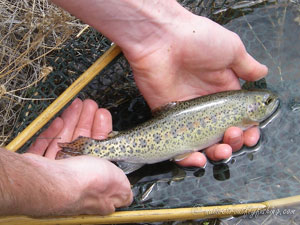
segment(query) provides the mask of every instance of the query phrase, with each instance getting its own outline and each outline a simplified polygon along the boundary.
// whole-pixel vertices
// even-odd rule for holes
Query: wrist
[[[127,58],[134,60],[148,54],[156,48],[161,48],[162,44],[166,42],[167,39],[171,40],[171,30],[176,29],[176,18],[182,18],[181,14],[190,13],[182,7],[176,0],[149,0],[145,1],[127,0],[112,0],[108,1],[104,0],[70,0],[66,1],[62,0],[53,0],[51,1],[60,6],[93,27],[121,47]]]
[[[134,10],[133,17],[128,19],[123,17],[123,19],[126,24],[122,25],[122,23],[119,24],[118,31],[123,35],[116,35],[109,37],[110,33],[106,35],[118,45],[122,48],[123,52],[130,61],[135,61],[158,50],[164,46],[169,47],[173,32],[176,28],[177,24],[176,22],[177,18],[182,18],[181,14],[190,13],[182,7],[176,0],[156,1],[136,1],[128,0],[129,8]]]
[[[19,188],[18,187],[12,192],[18,193],[16,198],[17,208],[16,214],[39,216],[50,215],[60,215],[69,211],[68,207],[73,206],[72,202],[80,197],[74,196],[74,193],[77,194],[76,190],[78,186],[74,183],[73,174],[64,167],[60,165],[57,161],[48,159],[37,155],[29,154],[23,154],[24,161],[27,165],[26,170],[24,172],[27,177],[27,181],[23,181],[24,186]],[[30,187],[28,187],[28,183],[30,183]],[[74,184],[73,188],[70,184]]]

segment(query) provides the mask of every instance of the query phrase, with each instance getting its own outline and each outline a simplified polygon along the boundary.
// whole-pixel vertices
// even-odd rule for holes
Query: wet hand
[[[112,129],[112,121],[111,114],[106,109],[99,109],[96,103],[91,100],[82,101],[77,98],[63,113],[60,117],[56,118],[45,131],[41,133],[37,139],[30,147],[25,156],[39,160],[40,156],[44,156],[53,162],[57,168],[59,168],[72,174],[72,179],[66,179],[64,186],[68,187],[73,186],[69,191],[71,196],[59,204],[66,204],[69,206],[60,213],[65,214],[96,214],[105,215],[113,212],[117,207],[128,206],[132,201],[132,193],[129,181],[122,170],[107,160],[88,156],[82,156],[58,160],[54,160],[59,149],[56,142],[69,142],[75,139],[79,136],[91,137],[95,139],[104,139]],[[50,168],[49,173],[52,173]]]
[[[79,99],[75,99],[71,105],[63,112],[61,116],[56,118],[50,125],[49,128],[42,132],[36,140],[30,147],[27,152],[34,153],[34,154],[43,155],[48,158],[55,159],[57,153],[60,149],[57,144],[59,142],[70,142],[74,140],[79,136],[90,137],[94,139],[103,139],[107,138],[108,133],[112,132],[112,120],[110,112],[108,110],[101,108],[99,109],[96,102],[88,99],[89,100],[82,101]]]
[[[146,46],[142,52],[137,52],[128,50],[124,52],[133,69],[136,82],[141,92],[152,109],[173,101],[181,101],[200,96],[222,91],[240,89],[239,78],[250,81],[254,81],[264,77],[267,73],[267,67],[259,63],[247,53],[243,44],[239,37],[234,33],[206,18],[194,15],[186,11],[171,22],[160,25],[165,31],[163,36],[158,39],[153,38],[153,44]],[[240,128],[234,127],[227,130],[224,136],[223,144],[216,144],[206,149],[206,155],[211,159],[216,161],[229,158],[233,151],[239,150],[243,145],[254,146],[257,142],[259,138],[259,128],[251,128],[244,132]],[[196,152],[178,163],[183,166],[204,166],[206,163],[206,157],[200,152]]]

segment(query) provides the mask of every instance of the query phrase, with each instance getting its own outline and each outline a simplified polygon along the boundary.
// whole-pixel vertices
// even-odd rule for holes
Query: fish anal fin
[[[143,166],[145,164],[141,163],[133,163],[121,162],[117,162],[117,164],[119,167],[119,168],[123,170],[125,174],[128,174],[133,172],[137,170]]]
[[[169,102],[171,103],[167,103],[167,104],[156,108],[152,110],[152,114],[153,116],[157,116],[167,111],[175,106],[178,102]]]
[[[190,152],[188,153],[186,153],[178,155],[173,158],[175,162],[176,161],[180,161],[186,158],[191,154],[193,153]]]

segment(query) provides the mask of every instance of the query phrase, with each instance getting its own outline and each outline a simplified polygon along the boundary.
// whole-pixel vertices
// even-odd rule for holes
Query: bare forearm
[[[163,42],[166,35],[166,30],[176,17],[185,10],[174,0],[166,0],[162,1],[148,0],[139,1],[135,0],[82,0],[70,0],[66,1],[62,0],[51,0],[56,4],[60,6],[85,22],[89,24],[116,43],[127,53],[127,57],[131,57],[131,55],[143,54],[143,51],[147,50],[147,46],[152,46],[152,50],[154,45],[161,46],[161,42]],[[130,55],[131,51],[134,53]]]
[[[59,205],[62,200],[58,198],[63,198],[64,193],[61,193],[61,187],[57,179],[47,173],[47,168],[31,158],[26,157],[22,155],[10,152],[0,148],[0,215],[14,215],[18,214],[31,215],[41,215],[58,214],[57,210],[62,210]]]

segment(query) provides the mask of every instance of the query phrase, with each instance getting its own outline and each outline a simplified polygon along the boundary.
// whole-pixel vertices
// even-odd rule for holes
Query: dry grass
[[[15,126],[24,102],[32,100],[31,96],[26,96],[28,88],[38,84],[36,83],[45,77],[51,72],[52,68],[47,66],[46,59],[58,49],[62,47],[65,41],[81,30],[85,26],[72,16],[57,7],[46,0],[0,0],[0,145],[6,145]]]

